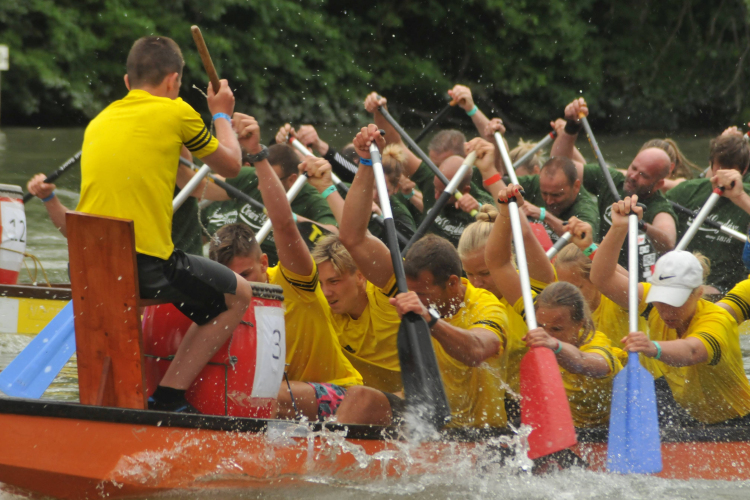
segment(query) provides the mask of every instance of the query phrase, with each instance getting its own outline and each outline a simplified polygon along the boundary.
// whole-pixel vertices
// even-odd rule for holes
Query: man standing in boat
[[[175,249],[171,236],[172,220],[172,199],[176,182],[179,155],[183,145],[218,173],[226,177],[235,177],[241,168],[241,150],[234,133],[230,117],[234,107],[234,98],[227,81],[222,79],[218,94],[209,85],[207,102],[214,119],[217,138],[211,134],[196,111],[178,97],[184,61],[180,49],[174,41],[165,37],[151,36],[138,39],[130,50],[124,82],[129,91],[125,98],[111,104],[90,122],[85,132],[81,165],[81,195],[76,211],[98,215],[134,220],[140,298],[170,301],[194,322],[186,334],[167,372],[149,401],[149,409],[198,413],[185,399],[185,392],[202,369],[238,325],[253,295],[249,283],[219,263]],[[267,153],[261,149],[250,152],[260,159]],[[139,161],[133,161],[133,153],[139,154]],[[66,232],[63,216],[61,232]]]

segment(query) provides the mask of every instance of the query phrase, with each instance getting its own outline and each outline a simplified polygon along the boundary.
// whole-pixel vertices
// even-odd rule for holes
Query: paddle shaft
[[[614,196],[618,200],[620,200],[620,196],[602,154],[586,116],[580,116],[580,120],[585,130],[592,148],[602,171],[607,181],[609,187]]]
[[[211,171],[210,167],[205,163],[191,179],[181,190],[173,200],[173,212],[176,212],[180,207],[190,196],[193,191],[197,188],[200,183]]]
[[[54,171],[48,175],[45,179],[44,183],[52,183],[62,175],[74,165],[81,157],[83,151],[78,151],[74,156],[70,158]],[[26,193],[23,198],[23,203],[26,203],[35,196],[30,193]]]
[[[525,317],[528,330],[532,330],[537,328],[529,275],[520,217],[520,212],[515,198],[510,198],[508,204],[511,223],[512,234],[521,285],[522,296],[524,303]]]
[[[741,233],[725,226],[719,222],[709,219],[705,219],[702,225],[716,229],[741,242],[746,243],[747,241],[747,235]],[[671,200],[670,201],[672,207],[677,211],[694,218],[697,217],[698,213]]]
[[[711,194],[701,209],[695,217],[693,222],[675,248],[675,250],[685,250],[711,211],[718,201],[724,188],[716,188]]]
[[[446,187],[449,183],[447,178],[416,143],[395,120],[385,108],[379,105],[378,109],[383,116],[389,123],[399,134],[402,138],[425,164],[432,170],[434,174]],[[459,201],[463,195],[463,194],[457,191],[452,194]],[[477,210],[472,210],[470,214],[473,218],[477,213]]]
[[[515,172],[515,167],[511,162],[504,140],[499,132],[494,133],[495,140],[500,152],[504,165],[512,184],[519,185],[518,177]],[[547,255],[550,259],[559,252],[559,250],[567,244],[571,240],[571,235],[569,232],[565,232],[552,247],[548,250]],[[550,138],[551,134],[544,138],[540,143]]]
[[[517,168],[523,164],[540,150],[545,147],[554,140],[557,136],[556,131],[553,131],[548,134],[541,140],[530,150],[522,156],[513,164],[513,169]]]
[[[632,212],[628,217],[628,229],[629,233],[628,244],[628,289],[629,331],[632,332],[638,331],[638,307],[639,303],[638,290],[639,263],[638,254],[638,235],[639,231],[638,224],[638,216]]]
[[[411,246],[425,235],[430,225],[433,223],[437,216],[452,197],[458,185],[468,171],[473,165],[476,158],[476,152],[471,152],[466,158],[459,169],[436,201],[435,204],[426,215],[414,234],[405,247],[403,253],[405,254]]]
[[[294,200],[301,190],[304,185],[307,181],[307,175],[302,173],[287,192],[286,195],[287,200],[290,204]],[[272,230],[272,223],[270,217],[269,217],[256,234],[256,239],[260,245]]]
[[[445,115],[457,104],[454,100],[450,100],[452,101],[444,107],[423,129],[417,136],[414,140],[417,143],[421,141],[426,135],[442,118]]]
[[[214,183],[225,191],[231,197],[237,199],[253,206],[258,209],[265,211],[265,206],[260,202],[226,182],[211,174],[207,175]],[[194,170],[199,168],[195,164],[180,156],[180,163]]]
[[[210,80],[214,93],[218,93],[220,88],[220,83],[218,75],[212,61],[200,29],[198,26],[193,25],[191,28],[191,32],[205,70]]]

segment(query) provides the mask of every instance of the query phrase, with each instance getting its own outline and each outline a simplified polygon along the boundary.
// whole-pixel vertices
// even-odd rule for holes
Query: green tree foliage
[[[127,53],[136,37],[159,33],[176,39],[187,60],[181,96],[204,111],[204,101],[193,85],[206,88],[206,78],[188,29],[194,23],[201,27],[220,76],[230,79],[240,108],[266,122],[361,123],[365,118],[360,110],[363,97],[373,89],[385,94],[402,120],[415,125],[443,106],[447,89],[457,82],[469,85],[482,109],[521,129],[541,126],[561,113],[564,104],[579,94],[588,98],[596,125],[614,130],[637,129],[716,128],[750,118],[747,87],[750,28],[746,0],[633,0],[627,3],[610,0],[383,0],[371,4],[344,0],[232,0],[155,2],[151,0],[26,0],[22,2],[0,2],[0,42],[11,46],[11,71],[3,73],[3,124],[84,124],[110,102],[126,94],[122,78]]]

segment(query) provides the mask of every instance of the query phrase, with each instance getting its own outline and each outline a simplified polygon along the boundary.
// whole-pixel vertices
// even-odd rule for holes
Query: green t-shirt
[[[697,250],[708,257],[711,262],[711,273],[707,280],[708,284],[716,287],[724,294],[745,278],[746,273],[742,258],[744,243],[722,233],[718,229],[710,228],[703,225],[688,245],[688,251]],[[709,179],[695,179],[682,182],[667,193],[667,198],[685,207],[695,211],[700,210],[712,192],[712,186]],[[750,215],[726,198],[722,196],[707,217],[739,232],[744,234],[750,224]],[[678,212],[678,242],[693,222],[693,217]],[[750,184],[744,184],[745,191],[750,193]]]
[[[450,241],[456,247],[461,235],[466,227],[476,220],[473,216],[454,207],[453,203],[449,202],[437,216],[427,232],[440,236]],[[423,162],[411,178],[423,194],[424,217],[436,203],[433,171]],[[472,181],[470,194],[481,204],[494,204],[493,197],[480,189]]]
[[[615,198],[609,187],[606,177],[598,164],[586,164],[584,168],[584,175],[583,184],[586,189],[597,196],[599,211],[601,218],[599,229],[599,236],[596,241],[601,241],[611,227],[611,210],[612,204],[619,200]],[[638,240],[639,265],[640,265],[639,281],[646,281],[652,274],[654,265],[659,256],[649,238],[641,230]],[[643,220],[650,225],[659,213],[665,212],[672,216],[677,225],[677,218],[670,204],[661,192],[657,192],[647,199],[639,199],[639,203],[645,204]],[[610,174],[621,198],[625,196],[623,188],[625,177],[622,173],[610,167]],[[628,265],[628,245],[627,237],[619,256],[618,263],[627,269]]]
[[[412,204],[410,200],[405,197],[402,193],[398,192],[391,199],[396,199],[407,209],[413,220],[417,228],[423,217],[423,214]],[[414,190],[421,193],[417,187],[415,187]]]
[[[175,248],[179,249],[189,254],[203,256],[202,230],[198,221],[198,204],[197,199],[191,196],[187,198],[178,210],[174,213],[172,221],[172,238]],[[175,187],[174,195],[176,196],[181,190]]]
[[[595,235],[598,234],[600,220],[599,211],[594,197],[582,187],[579,192],[573,204],[557,217],[565,222],[574,216],[590,224]],[[531,175],[518,177],[519,182],[525,191],[525,199],[531,203],[539,207],[545,207],[545,202],[541,193],[539,175]],[[546,223],[542,222],[548,234],[553,242],[557,241],[559,237]]]
[[[209,232],[213,234],[222,226],[233,223],[245,223],[256,233],[268,218],[260,209],[241,200],[231,199],[223,202],[215,202],[203,211],[203,220]],[[323,224],[336,225],[336,221],[327,203],[311,184],[305,184],[295,199],[291,202],[291,208],[295,214]],[[258,185],[258,180],[254,167],[242,167],[238,177],[227,179],[227,183],[262,203],[262,198]],[[261,245],[262,251],[268,255],[270,267],[277,264],[278,258],[272,231]]]

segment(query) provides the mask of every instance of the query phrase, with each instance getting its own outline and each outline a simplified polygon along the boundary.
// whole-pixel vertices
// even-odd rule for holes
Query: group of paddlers
[[[577,98],[552,125],[556,137],[546,162],[539,151],[517,166],[518,184],[510,184],[495,134],[506,132],[501,119],[488,119],[474,104],[470,90],[459,84],[448,92],[475,124],[480,136],[468,141],[459,130],[442,130],[434,135],[427,150],[440,175],[403,143],[401,136],[386,116],[386,99],[372,92],[363,103],[375,122],[358,131],[351,144],[337,152],[320,138],[311,125],[280,127],[274,146],[262,146],[259,125],[253,117],[234,111],[234,97],[226,80],[206,94],[216,134],[211,133],[196,111],[178,97],[184,63],[179,47],[169,38],[151,36],[137,40],[129,53],[125,81],[129,93],[103,110],[87,127],[83,141],[81,193],[77,211],[134,220],[141,297],[167,299],[194,321],[148,405],[154,410],[194,412],[184,394],[201,370],[238,325],[252,298],[252,281],[280,285],[284,293],[288,382],[279,387],[278,418],[336,419],[340,423],[389,424],[400,421],[406,411],[396,337],[403,315],[415,312],[427,321],[454,426],[503,427],[519,419],[519,364],[529,347],[548,347],[556,357],[576,427],[607,426],[614,377],[628,361],[627,352],[637,352],[655,379],[662,422],[675,425],[750,423],[750,386],[744,370],[737,326],[750,317],[750,280],[744,281],[743,244],[710,227],[698,231],[690,246],[701,254],[673,249],[693,217],[675,214],[670,201],[699,210],[715,188],[724,189],[711,219],[743,233],[750,222],[750,188],[742,183],[750,162],[750,147],[735,127],[712,140],[706,177],[692,179],[691,165],[671,140],[649,140],[624,172],[588,163],[574,145],[589,107]],[[380,152],[393,216],[404,245],[428,216],[428,234],[411,242],[402,257],[409,293],[399,293],[382,220],[370,147],[375,144]],[[525,320],[522,281],[514,264],[508,199],[518,204],[538,327],[529,330]],[[226,190],[206,180],[192,191],[193,198],[172,216],[172,198],[196,173],[178,160],[200,158],[223,180],[246,196],[231,197]],[[28,191],[43,199],[54,223],[65,233],[65,209],[41,174],[29,181]],[[633,212],[643,221],[638,239],[639,269],[627,269],[628,216]],[[628,325],[628,272],[638,272],[639,332]],[[459,171],[456,197],[437,214],[430,209]],[[543,245],[564,236],[571,241],[550,261]],[[255,235],[269,218],[273,234],[260,243]],[[523,142],[509,153],[514,161],[535,145]],[[461,168],[470,152],[475,159],[472,171]],[[208,236],[208,258],[203,257],[202,233]],[[299,193],[289,202],[286,192],[293,188]],[[703,295],[724,296],[715,304]],[[311,231],[322,236],[309,245]],[[295,150],[289,139],[308,147]],[[213,202],[199,207],[195,197]]]

